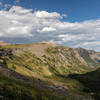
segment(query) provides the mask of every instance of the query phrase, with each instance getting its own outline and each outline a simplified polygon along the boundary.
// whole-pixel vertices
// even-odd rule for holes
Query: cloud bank
[[[60,44],[75,47],[81,46],[82,47],[98,50],[99,52],[100,48],[100,19],[94,20],[89,20],[81,22],[73,22],[75,23],[65,22],[60,19],[63,19],[66,15],[64,14],[62,15],[56,12],[38,11],[33,12],[33,10],[31,9],[26,9],[22,7],[17,6],[13,6],[8,10],[0,10],[0,39],[6,41],[14,43],[27,43],[45,41],[53,41]],[[1,3],[0,5],[2,5]]]

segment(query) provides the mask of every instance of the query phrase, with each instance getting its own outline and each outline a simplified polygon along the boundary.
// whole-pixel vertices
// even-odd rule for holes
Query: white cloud
[[[82,45],[84,46],[95,45],[99,45],[100,47],[100,41],[95,41],[91,42],[86,42]]]
[[[53,18],[51,19],[55,18],[53,19],[62,18],[62,17],[59,13],[55,12],[49,13],[45,11],[37,11],[33,14],[37,17],[40,18]]]
[[[13,14],[13,13],[17,15],[22,14],[27,14],[32,12],[32,9],[25,9],[21,7],[17,6],[14,6],[8,11]]]
[[[67,45],[75,47],[78,46],[86,47],[86,48],[90,46],[92,48],[97,45],[98,47],[97,49],[100,50],[100,45],[99,47],[100,39],[100,19],[94,20],[89,20],[81,22],[76,22],[72,23],[68,22],[62,22],[61,19],[67,15],[63,14],[62,15],[56,12],[38,11],[33,12],[32,9],[27,9],[17,6],[12,6],[8,11],[6,10],[1,10],[0,13],[0,38],[5,38],[5,41],[7,38],[11,38],[7,40],[9,41],[12,39],[16,40],[15,39],[19,41],[18,37],[19,38],[25,38],[20,40],[24,42],[27,40],[27,42],[31,42],[46,41],[51,41],[51,40],[64,45]],[[97,41],[99,42],[96,42]]]
[[[42,30],[38,30],[38,32],[44,33],[45,32],[52,32],[56,31],[56,29],[52,27],[44,27]]]

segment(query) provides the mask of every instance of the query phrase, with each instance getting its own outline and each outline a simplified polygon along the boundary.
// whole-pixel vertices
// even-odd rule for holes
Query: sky
[[[45,41],[50,42],[54,42],[60,45],[68,46],[73,47],[81,47],[98,51],[100,51],[100,0],[0,0],[0,41],[3,41],[11,43],[31,43]]]

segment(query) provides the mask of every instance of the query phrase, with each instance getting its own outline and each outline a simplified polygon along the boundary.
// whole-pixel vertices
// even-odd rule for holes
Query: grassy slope
[[[53,92],[48,92],[46,89],[40,88],[34,84],[29,83],[21,80],[20,81],[13,78],[10,78],[0,75],[0,96],[3,96],[3,100],[72,100],[66,97],[62,96],[61,96]]]
[[[68,75],[73,79],[75,79],[82,83],[84,87],[85,87],[84,92],[89,93],[93,96],[94,99],[95,97],[95,100],[100,100],[100,68],[97,69],[97,70],[90,72],[89,72],[85,74],[76,74]]]
[[[38,57],[34,54],[29,51],[24,51],[17,55],[12,53],[10,50],[10,49],[15,48],[21,48],[33,46],[33,44],[31,45],[26,45],[22,44],[24,45],[13,45],[3,46],[0,51],[4,51],[4,53],[1,52],[0,57],[0,63],[5,65],[6,66],[10,69],[15,71],[21,74],[29,77],[33,77],[38,78],[41,80],[47,81],[48,82],[47,84],[51,82],[52,83],[65,88],[72,94],[78,97],[90,97],[90,94],[83,91],[84,90],[84,86],[76,80],[75,80],[68,78],[67,77],[68,74],[77,73],[83,73],[91,69],[88,68],[90,67],[87,67],[77,59],[78,58],[73,55],[75,55],[72,49],[68,50],[66,48],[62,47],[52,47],[45,49],[45,54],[42,55],[42,57]],[[33,93],[31,91],[30,96],[27,94],[29,99],[27,100],[35,100],[32,98],[37,98],[38,96],[37,97],[38,92],[36,92],[37,90],[37,88],[34,89],[34,86],[29,85],[29,88],[26,87],[26,85],[25,86],[19,85],[21,83],[18,81],[12,80],[11,82],[10,79],[4,77],[4,79],[3,80],[1,76],[1,80],[1,87],[3,86],[9,89],[11,89],[6,91],[8,95],[8,91],[10,91],[10,95],[13,94],[14,96],[13,99],[16,96],[14,90],[15,89],[14,87],[16,87],[16,89],[19,89],[15,92],[23,91],[21,94],[17,93],[19,95],[18,98],[21,98],[17,100],[26,100],[19,96],[25,95],[24,94],[24,92],[26,93],[32,89]],[[43,94],[40,94],[39,97],[42,98],[42,95],[44,96],[43,99],[39,99],[42,100],[62,100],[67,100],[67,98],[65,99],[60,99],[62,98],[57,95],[57,97],[54,96],[56,95],[51,93],[49,94],[46,92],[42,92]],[[7,87],[3,85],[2,84],[4,84],[6,83],[8,84]],[[8,81],[10,81],[10,84],[13,84],[11,85],[9,85]],[[42,90],[38,88],[40,93]],[[3,95],[6,95],[6,93],[5,91]],[[26,83],[24,84],[29,84],[30,83]],[[23,90],[25,89],[25,91],[24,91]],[[15,83],[17,82],[17,84]],[[22,90],[20,90],[21,88]],[[9,90],[13,90],[11,91]],[[14,94],[12,93],[14,92]],[[52,99],[51,98],[52,96]]]

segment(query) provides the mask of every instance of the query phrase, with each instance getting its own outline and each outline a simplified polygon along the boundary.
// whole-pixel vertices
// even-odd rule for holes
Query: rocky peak
[[[1,41],[0,40],[0,45],[8,45],[9,43]]]

